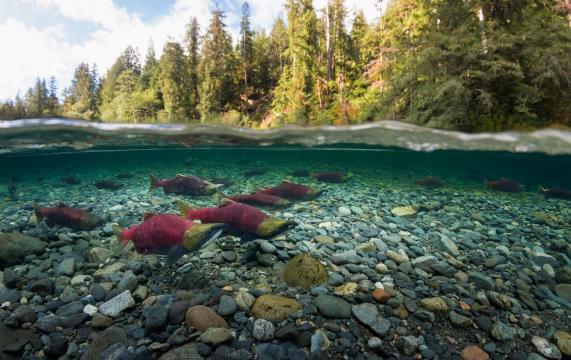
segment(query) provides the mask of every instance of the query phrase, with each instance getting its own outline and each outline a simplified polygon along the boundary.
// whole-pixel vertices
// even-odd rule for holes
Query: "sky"
[[[137,48],[143,59],[149,44],[153,45],[158,57],[165,42],[171,40],[182,41],[186,25],[193,16],[197,17],[202,29],[206,28],[212,10],[218,5],[226,14],[226,22],[233,37],[237,37],[243,0],[33,0],[0,0],[0,99],[13,98],[18,92],[22,97],[37,78],[55,77],[60,91],[70,84],[74,69],[80,63],[96,64],[100,74],[104,74],[115,60],[128,45]],[[249,0],[252,28],[270,30],[276,18],[284,15],[283,0]],[[378,18],[378,11],[375,6],[376,0],[345,0],[346,6],[353,15],[357,9],[363,9],[370,22]],[[314,0],[314,7],[318,10],[324,7],[328,0]]]

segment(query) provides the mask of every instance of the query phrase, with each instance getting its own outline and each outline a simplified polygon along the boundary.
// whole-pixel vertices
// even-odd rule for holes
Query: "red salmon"
[[[291,200],[310,200],[315,198],[321,194],[325,190],[315,189],[304,185],[293,183],[288,181],[284,181],[279,185],[274,187],[261,189],[257,191],[260,193],[268,194]]]
[[[309,175],[319,181],[331,183],[341,183],[346,182],[349,178],[353,177],[351,173],[335,172],[323,172],[319,173],[313,173]]]
[[[148,214],[141,224],[134,225],[127,229],[114,229],[119,239],[126,243],[133,241],[134,247],[137,252],[146,254],[150,253],[167,254],[167,264],[174,264],[184,253],[198,249],[206,245],[210,242],[218,238],[225,228],[225,224],[199,224],[183,218],[177,215],[167,214],[158,215]]]
[[[492,181],[487,182],[487,187],[495,191],[508,192],[514,193],[523,191],[524,186],[520,184],[514,180],[503,177],[498,180]]]
[[[163,188],[164,194],[171,194],[196,196],[203,195],[212,195],[223,185],[214,184],[196,176],[177,175],[172,179],[165,179],[159,180],[151,174],[150,177],[150,191],[151,191],[159,187]]]
[[[56,207],[41,207],[34,202],[32,206],[39,222],[45,217],[49,226],[58,225],[68,227],[75,230],[91,230],[103,223],[103,219],[85,210],[67,207],[63,203]]]

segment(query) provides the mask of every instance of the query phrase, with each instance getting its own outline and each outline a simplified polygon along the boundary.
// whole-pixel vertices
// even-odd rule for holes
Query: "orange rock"
[[[374,299],[378,302],[382,304],[385,304],[391,297],[391,295],[385,290],[380,288],[376,288],[373,292],[372,295]]]
[[[489,360],[489,356],[486,352],[475,345],[471,345],[463,349],[460,355],[462,360]]]
[[[464,310],[469,311],[471,307],[470,306],[470,305],[463,301],[460,301],[459,303],[460,307]]]

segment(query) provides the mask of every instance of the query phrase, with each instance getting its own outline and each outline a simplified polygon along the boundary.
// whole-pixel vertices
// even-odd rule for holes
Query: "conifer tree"
[[[199,78],[199,74],[200,52],[199,54],[200,46],[200,28],[197,20],[194,16],[187,26],[186,39],[188,58],[188,73],[189,109],[189,114],[191,118],[198,118],[200,115],[199,110],[200,98],[199,91],[200,87]]]
[[[166,115],[169,120],[186,120],[188,117],[189,105],[187,59],[181,45],[176,42],[167,42],[164,47],[162,55],[159,62],[159,66],[160,70],[159,79],[161,90],[163,96],[164,108]]]

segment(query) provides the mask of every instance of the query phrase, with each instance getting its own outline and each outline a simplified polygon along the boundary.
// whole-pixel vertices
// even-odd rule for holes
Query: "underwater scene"
[[[383,128],[362,128],[343,132],[307,132],[303,139],[287,129],[257,137],[222,129],[216,134],[177,134],[177,129],[160,128],[153,137],[142,128],[134,135],[99,129],[57,128],[57,133],[37,128],[23,132],[16,121],[0,138],[0,359],[468,359],[562,359],[571,356],[571,166],[569,133],[557,133],[547,140],[539,134],[498,134],[462,143],[464,137],[433,130],[419,137],[388,124]],[[369,134],[385,134],[384,144],[371,144]],[[171,139],[156,135],[170,130]]]

